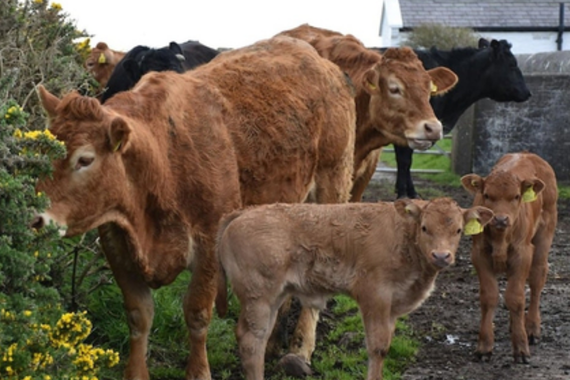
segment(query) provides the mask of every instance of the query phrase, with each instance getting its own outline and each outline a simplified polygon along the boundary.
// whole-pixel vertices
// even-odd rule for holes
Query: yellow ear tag
[[[477,219],[472,219],[465,225],[464,230],[464,235],[468,236],[480,234],[483,230],[484,228],[481,224]]]
[[[106,63],[106,59],[104,54],[102,53],[101,53],[98,59],[98,63],[101,64],[102,64]]]
[[[374,90],[378,87],[372,83],[368,82],[368,85],[371,90]]]
[[[522,201],[526,203],[527,202],[532,202],[536,200],[537,198],[537,196],[533,188],[534,187],[530,187],[523,193],[522,197]]]
[[[431,90],[431,95],[433,95],[437,93],[438,89],[437,85],[436,85],[432,82],[430,82]]]
[[[121,146],[122,141],[118,141],[113,150],[115,152],[119,150]]]

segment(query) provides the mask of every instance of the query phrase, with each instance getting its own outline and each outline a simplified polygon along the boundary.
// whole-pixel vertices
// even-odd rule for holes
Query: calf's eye
[[[462,233],[462,229],[458,229],[457,232],[457,234],[461,234]]]
[[[488,200],[489,198],[488,194],[484,194],[484,199]]]
[[[422,232],[425,232],[423,233],[427,232],[427,228],[424,226],[421,227]]]

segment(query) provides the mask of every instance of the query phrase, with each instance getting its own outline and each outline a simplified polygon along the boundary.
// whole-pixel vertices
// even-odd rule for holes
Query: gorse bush
[[[405,41],[400,45],[423,49],[428,49],[435,46],[437,48],[443,50],[450,50],[457,47],[477,47],[479,38],[480,38],[472,29],[456,27],[451,27],[440,24],[424,24],[414,28]]]
[[[85,45],[76,45],[73,39],[83,36],[66,18],[57,3],[48,4],[40,0],[21,2],[8,0],[0,3],[0,147],[0,380],[62,379],[95,380],[101,368],[117,365],[118,355],[112,351],[94,347],[86,342],[91,331],[91,323],[84,313],[64,313],[72,297],[61,292],[70,263],[70,250],[83,250],[84,243],[62,242],[56,229],[53,225],[37,231],[29,227],[35,212],[45,209],[50,204],[45,194],[35,192],[35,184],[39,178],[51,175],[51,160],[64,157],[66,153],[65,146],[45,128],[35,88],[38,83],[63,92],[75,87],[89,92],[90,79],[81,66]]]

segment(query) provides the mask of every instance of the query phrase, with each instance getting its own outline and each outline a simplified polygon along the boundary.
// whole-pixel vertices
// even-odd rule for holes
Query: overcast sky
[[[112,49],[126,51],[137,45],[146,45],[150,47],[164,47],[171,41],[182,42],[189,40],[197,40],[204,44],[214,48],[224,47],[235,48],[248,45],[304,23],[341,32],[345,34],[353,34],[368,46],[380,46],[379,32],[382,4],[382,0],[288,0],[284,1],[260,0],[158,0],[152,1],[142,0],[56,0],[63,8],[79,29],[84,29],[93,36],[91,40],[92,48],[99,42],[106,42]]]

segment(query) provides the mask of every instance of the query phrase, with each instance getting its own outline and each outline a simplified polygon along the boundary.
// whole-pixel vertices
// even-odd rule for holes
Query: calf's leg
[[[395,319],[391,318],[390,313],[390,303],[377,299],[375,301],[366,299],[361,301],[360,307],[364,325],[366,345],[368,356],[368,363],[367,380],[382,380],[383,376],[383,362],[389,350],[393,332],[395,328]]]
[[[476,352],[477,357],[481,358],[484,357],[490,358],[492,354],[494,343],[493,321],[495,313],[499,300],[499,294],[498,283],[493,271],[491,261],[481,253],[476,252],[472,254],[472,260],[477,272],[480,287],[479,292],[481,313],[481,317],[478,341]]]

